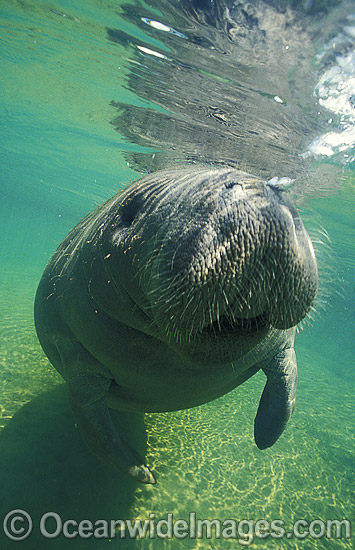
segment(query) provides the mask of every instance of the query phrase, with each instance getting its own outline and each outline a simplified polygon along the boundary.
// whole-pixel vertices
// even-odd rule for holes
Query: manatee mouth
[[[255,317],[247,318],[235,318],[231,319],[228,315],[223,315],[217,320],[205,327],[203,329],[200,334],[206,337],[210,336],[215,337],[222,336],[220,337],[238,335],[251,335],[262,331],[263,332],[270,327],[270,323],[264,313]]]
[[[196,366],[207,367],[211,365],[225,364],[239,359],[244,356],[264,339],[271,327],[267,315],[262,314],[252,318],[235,318],[231,319],[228,315],[223,315],[218,319],[206,325],[199,331],[195,332],[193,336],[190,340],[175,342],[170,341],[169,345],[186,359],[192,362]]]

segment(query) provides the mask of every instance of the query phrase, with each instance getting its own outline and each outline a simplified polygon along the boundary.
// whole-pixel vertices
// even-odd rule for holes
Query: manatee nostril
[[[236,185],[242,185],[241,183],[237,182],[228,182],[224,183],[226,189],[231,189]]]

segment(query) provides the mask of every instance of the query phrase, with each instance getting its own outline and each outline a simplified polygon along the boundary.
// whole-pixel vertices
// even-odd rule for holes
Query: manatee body
[[[314,302],[318,286],[317,265],[311,241],[296,210],[280,190],[247,173],[228,168],[217,169],[189,167],[185,169],[158,172],[141,179],[113,197],[85,217],[68,235],[57,249],[44,272],[37,291],[35,306],[35,320],[38,337],[48,358],[65,379],[70,403],[84,438],[92,452],[107,463],[144,483],[155,483],[155,478],[134,449],[122,439],[111,421],[109,408],[128,411],[160,412],[193,407],[217,398],[241,384],[261,368],[267,377],[255,421],[255,441],[260,449],[272,446],[283,431],[295,405],[297,367],[294,346],[295,327],[307,314]]]

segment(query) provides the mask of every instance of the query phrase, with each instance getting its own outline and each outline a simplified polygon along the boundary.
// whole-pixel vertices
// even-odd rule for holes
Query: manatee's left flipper
[[[297,364],[295,352],[293,346],[284,349],[274,356],[270,362],[262,366],[262,368],[267,377],[267,382],[262,394],[254,424],[254,433],[255,441],[259,449],[264,449],[273,445],[277,440],[284,430],[289,419],[295,407],[296,397],[297,375]]]
[[[112,421],[110,412],[107,406],[107,395],[113,380],[106,375],[104,367],[89,354],[78,342],[62,342],[56,345],[65,368],[67,392],[70,404],[83,437],[89,448],[98,458],[114,468],[129,475],[141,483],[150,484],[156,484],[155,477],[139,455],[129,444],[120,437]]]
[[[128,474],[139,482],[151,484],[157,483],[154,476],[137,452],[125,441],[121,439],[113,423],[106,402],[107,393],[111,384],[111,380],[99,374],[83,373],[67,380],[67,391],[70,404],[83,437],[91,451],[100,459],[112,467]]]

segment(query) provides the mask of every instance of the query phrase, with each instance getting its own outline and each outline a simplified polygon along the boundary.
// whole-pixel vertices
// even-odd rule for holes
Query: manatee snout
[[[253,346],[256,340],[252,328],[261,328],[268,327],[284,330],[293,327],[307,315],[316,297],[318,285],[317,264],[312,244],[297,211],[282,193],[259,179],[244,173],[224,170],[212,172],[197,182],[192,181],[189,186],[181,182],[159,196],[159,207],[150,206],[134,233],[134,241],[128,241],[127,246],[133,256],[139,251],[145,258],[138,282],[144,297],[141,302],[142,307],[169,338],[172,346],[186,354],[191,348],[190,344],[206,340],[209,331],[215,334],[233,331],[245,333],[244,352],[248,345],[248,337]]]

